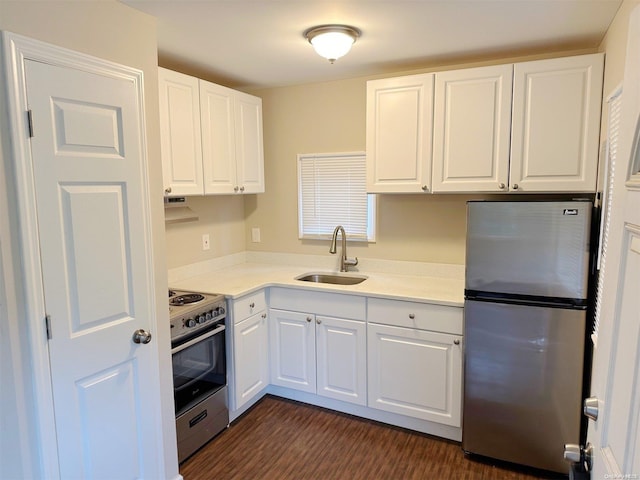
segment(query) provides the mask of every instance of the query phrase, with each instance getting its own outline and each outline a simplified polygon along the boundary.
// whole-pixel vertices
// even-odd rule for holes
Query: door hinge
[[[28,124],[29,136],[30,138],[34,137],[33,122],[32,110],[28,110],[27,113],[27,120]]]
[[[45,323],[47,339],[50,340],[52,339],[51,316],[50,318],[50,315],[46,315],[45,318]]]

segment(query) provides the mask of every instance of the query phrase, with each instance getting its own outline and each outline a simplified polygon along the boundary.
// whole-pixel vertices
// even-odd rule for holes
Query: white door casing
[[[591,396],[598,398],[598,417],[596,421],[589,421],[588,440],[593,446],[594,458],[592,478],[600,480],[606,478],[636,478],[640,473],[640,318],[640,298],[637,293],[640,285],[640,159],[638,155],[640,96],[640,8],[636,7],[630,18],[624,80],[618,156],[610,210],[611,214],[600,320],[594,356]]]
[[[144,135],[142,72],[10,34],[2,35],[6,62],[19,214],[29,335],[32,352],[42,474],[48,478],[160,478],[165,477],[157,341],[145,345],[132,343],[133,330],[142,329],[155,333],[155,304]],[[51,340],[46,337],[44,315],[51,315]],[[27,113],[32,110],[33,138],[29,139]]]

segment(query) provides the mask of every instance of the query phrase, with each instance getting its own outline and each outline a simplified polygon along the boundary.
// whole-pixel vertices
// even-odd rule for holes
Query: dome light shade
[[[353,44],[362,33],[356,28],[344,25],[322,25],[310,29],[304,32],[304,37],[308,40],[319,55],[329,60],[330,63],[334,63],[336,59],[340,58],[350,51]]]

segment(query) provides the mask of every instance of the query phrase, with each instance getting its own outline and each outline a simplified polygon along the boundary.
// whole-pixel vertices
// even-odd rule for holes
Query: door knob
[[[148,344],[151,340],[152,336],[151,333],[143,329],[139,329],[134,332],[132,339],[134,343],[139,344]]]
[[[583,465],[585,466],[587,471],[591,471],[593,464],[594,449],[592,443],[588,443],[585,447],[575,444],[564,444],[564,452],[563,456],[565,460],[571,463]]]
[[[583,409],[583,414],[590,419],[596,421],[598,417],[598,399],[595,397],[591,397],[584,400]]]
[[[571,463],[577,463],[581,462],[582,454],[582,449],[580,445],[574,444],[565,444],[563,456],[565,460]]]

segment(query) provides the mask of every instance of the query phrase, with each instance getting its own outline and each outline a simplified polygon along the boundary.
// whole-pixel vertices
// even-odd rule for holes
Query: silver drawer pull
[[[456,345],[460,345],[460,340],[458,339],[456,339],[452,342]]]
[[[249,304],[249,305],[252,310],[255,306],[255,303],[253,302]]]
[[[415,320],[415,314],[411,313],[409,314],[409,318],[413,320],[414,318]]]

